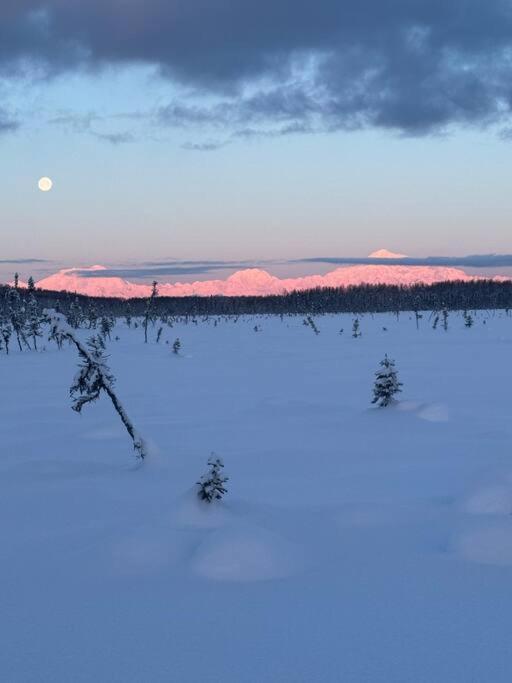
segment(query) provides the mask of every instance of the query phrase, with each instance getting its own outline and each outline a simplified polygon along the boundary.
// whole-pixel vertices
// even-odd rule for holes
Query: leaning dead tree
[[[69,390],[72,401],[72,409],[80,413],[84,405],[94,402],[99,398],[103,391],[107,394],[127,431],[132,440],[137,457],[144,459],[147,454],[145,442],[138,433],[114,390],[115,379],[106,362],[104,339],[99,335],[93,336],[85,344],[76,338],[74,330],[68,325],[64,316],[54,311],[47,312],[49,319],[53,338],[59,340],[61,345],[65,338],[77,349],[80,361],[78,371]]]

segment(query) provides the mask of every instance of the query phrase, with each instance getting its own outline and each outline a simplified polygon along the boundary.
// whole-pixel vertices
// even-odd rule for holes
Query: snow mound
[[[149,528],[144,528],[129,537],[123,539],[114,545],[111,552],[111,562],[114,573],[124,575],[152,575],[166,571],[170,567],[176,565],[184,556],[184,549],[180,548],[179,539],[174,536],[164,535],[163,530],[153,530]]]
[[[449,418],[448,409],[446,405],[438,403],[434,403],[432,404],[426,404],[418,409],[417,415],[419,418],[429,422],[448,422]]]
[[[467,501],[465,505],[465,511],[471,514],[480,515],[508,515],[512,514],[512,481],[507,485],[497,485],[488,487],[481,490],[472,495]]]
[[[232,515],[222,502],[217,502],[209,504],[199,499],[196,488],[195,488],[182,497],[171,513],[171,521],[172,525],[178,528],[213,529],[223,526],[232,519]]]
[[[273,532],[258,527],[245,525],[237,525],[214,531],[197,549],[192,561],[192,571],[197,575],[205,578],[222,581],[249,582],[284,578],[296,573],[302,565],[300,553],[297,547]]]
[[[498,566],[512,566],[512,518],[503,521],[502,523],[491,527],[478,529],[468,532],[462,536],[457,545],[458,553],[466,560],[477,563]]]

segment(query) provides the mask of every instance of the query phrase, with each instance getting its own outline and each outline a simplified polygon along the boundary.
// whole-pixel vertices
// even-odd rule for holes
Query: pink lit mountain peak
[[[311,275],[293,278],[279,278],[262,269],[252,268],[240,270],[223,279],[202,280],[184,283],[177,282],[171,283],[159,282],[159,293],[164,296],[210,296],[214,295],[233,296],[269,295],[321,287],[342,287],[365,284],[381,284],[410,285],[419,283],[430,284],[445,281],[468,281],[480,279],[457,268],[441,266],[426,266],[365,264],[361,265],[340,266],[322,275]],[[149,284],[136,283],[116,276],[101,276],[98,271],[107,270],[104,266],[96,265],[89,268],[71,268],[62,270],[37,282],[39,288],[57,291],[63,290],[93,296],[128,298],[145,297],[149,295],[151,288]],[[369,258],[384,259],[404,258],[405,255],[382,249],[372,253]],[[94,277],[88,276],[86,271],[95,271]]]

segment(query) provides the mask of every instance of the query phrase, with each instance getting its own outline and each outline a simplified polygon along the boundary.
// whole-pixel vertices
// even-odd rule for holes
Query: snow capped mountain
[[[387,258],[391,259],[406,258],[406,254],[396,253],[392,252],[386,249],[381,249],[371,253],[368,258],[378,258],[380,259]]]
[[[481,278],[465,273],[462,269],[440,266],[372,265],[340,266],[324,275],[313,275],[295,278],[279,278],[261,269],[253,268],[237,271],[224,280],[207,280],[188,283],[159,283],[159,293],[164,296],[209,296],[216,295],[231,296],[280,294],[286,292],[322,287],[342,287],[365,284],[383,284],[408,285],[420,283],[429,284],[445,281],[469,281]],[[57,291],[64,290],[94,296],[128,298],[147,297],[151,290],[150,285],[136,283],[117,277],[87,276],[84,271],[100,271],[106,268],[102,266],[97,265],[89,268],[77,268],[65,269],[38,282],[39,288]],[[385,250],[379,250],[370,256],[377,258],[399,258],[404,256]],[[498,277],[502,280],[509,278]]]
[[[119,277],[88,277],[81,274],[85,271],[96,271],[107,270],[104,266],[96,265],[89,268],[74,268],[61,270],[56,273],[37,282],[38,288],[56,291],[67,291],[92,296],[127,298],[148,296],[152,288],[148,285],[132,283]]]

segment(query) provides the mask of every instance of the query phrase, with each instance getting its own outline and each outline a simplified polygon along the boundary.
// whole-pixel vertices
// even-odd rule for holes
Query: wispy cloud
[[[17,131],[21,126],[21,122],[15,119],[4,109],[0,108],[0,135],[9,133]]]
[[[141,279],[156,278],[170,276],[178,276],[201,275],[219,271],[230,271],[261,266],[261,262],[257,264],[253,262],[245,261],[174,261],[169,263],[153,262],[149,262],[138,266],[122,268],[114,268],[98,270],[80,270],[78,275],[88,278],[98,278],[113,277],[137,279]]]
[[[320,263],[338,265],[398,265],[421,266],[437,266],[460,267],[483,268],[512,267],[512,255],[490,254],[486,255],[450,256],[432,256],[420,258],[411,257],[397,258],[345,257],[317,257],[301,259],[294,261],[297,263]]]
[[[102,141],[107,142],[114,146],[118,146],[124,144],[131,143],[135,142],[136,138],[132,133],[128,132],[123,132],[101,133],[94,132],[93,136]]]
[[[50,263],[52,262],[44,259],[30,258],[23,258],[19,259],[13,258],[15,259],[0,259],[0,264],[29,264],[34,263],[32,264],[45,263]]]
[[[210,141],[208,142],[201,142],[199,143],[187,142],[182,145],[182,149],[190,151],[194,151],[207,152],[215,151],[225,146],[230,143],[227,141]]]

